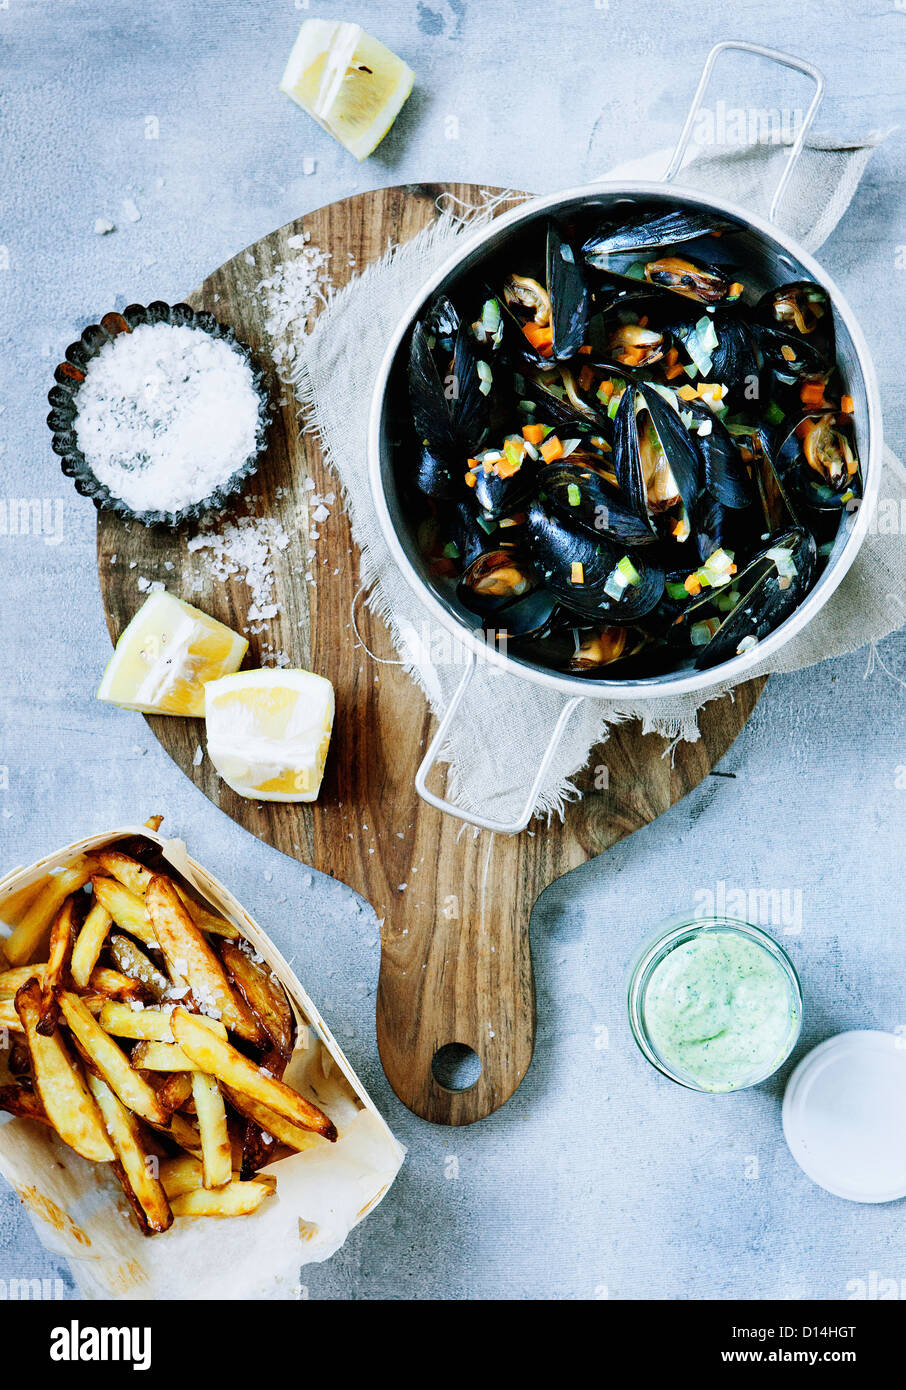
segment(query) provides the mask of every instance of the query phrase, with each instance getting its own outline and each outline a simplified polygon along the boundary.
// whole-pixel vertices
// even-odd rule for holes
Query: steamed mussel
[[[408,380],[413,429],[400,450],[401,478],[418,514],[430,516],[430,573],[469,618],[524,659],[573,675],[607,680],[640,679],[717,666],[752,649],[792,614],[817,580],[842,517],[859,502],[862,482],[850,399],[837,362],[832,304],[822,286],[806,280],[767,286],[746,263],[735,223],[693,210],[640,204],[621,206],[606,221],[593,206],[568,224],[537,221],[430,304],[411,334]]]

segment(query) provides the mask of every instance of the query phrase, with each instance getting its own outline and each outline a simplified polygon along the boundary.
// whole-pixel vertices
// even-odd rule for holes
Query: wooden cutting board
[[[281,519],[293,541],[275,560],[276,593],[282,612],[252,639],[246,667],[273,664],[273,651],[331,678],[337,694],[337,716],[328,768],[319,801],[313,806],[259,803],[242,799],[220,782],[207,759],[195,766],[196,749],[205,745],[202,721],[150,717],[152,731],[183,770],[226,814],[267,843],[353,887],[373,905],[382,924],[377,1030],[381,1060],[394,1091],[413,1112],[436,1123],[459,1125],[483,1118],[505,1102],[523,1080],[531,1060],[536,1021],[528,926],[534,902],[549,883],[661,815],[701,781],[731,745],[757,702],[765,681],[751,681],[728,699],[704,707],[701,742],[679,745],[671,761],[662,738],[642,735],[637,724],[619,728],[578,779],[585,799],[569,808],[564,823],[536,824],[514,839],[474,832],[422,803],[412,785],[434,724],[420,690],[395,666],[378,664],[357,644],[349,615],[359,586],[357,557],[339,501],[310,543],[305,478],[314,479],[316,493],[340,492],[312,437],[303,434],[289,394],[273,382],[272,399],[278,403],[266,461],[247,487],[258,513]],[[267,367],[271,356],[257,286],[288,256],[287,239],[303,232],[332,255],[331,276],[338,287],[395,242],[405,241],[437,216],[436,199],[445,192],[474,203],[482,191],[471,185],[419,185],[371,191],[328,206],[274,232],[215,271],[187,300],[230,324]],[[114,641],[145,599],[137,579],[157,580],[239,631],[246,629],[250,592],[241,578],[213,580],[205,554],[187,550],[190,533],[151,531],[105,512],[98,520],[98,565],[108,627]],[[475,1050],[482,1072],[468,1090],[437,1082],[431,1066],[438,1049],[453,1042]],[[374,654],[394,659],[383,625],[360,607],[356,614],[362,638]],[[314,585],[304,580],[308,545],[315,545]],[[596,791],[594,768],[607,766],[607,789]],[[355,401],[349,408],[365,411],[369,402]],[[241,863],[234,884],[241,897]]]

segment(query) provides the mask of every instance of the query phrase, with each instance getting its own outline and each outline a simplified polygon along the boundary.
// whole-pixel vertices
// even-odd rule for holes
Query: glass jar
[[[788,1057],[798,1039],[802,1018],[802,995],[798,975],[786,952],[761,928],[729,917],[673,918],[642,945],[632,965],[628,991],[629,1020],[635,1041],[648,1061],[667,1077],[688,1088],[704,1092],[729,1092],[755,1085],[771,1076]]]

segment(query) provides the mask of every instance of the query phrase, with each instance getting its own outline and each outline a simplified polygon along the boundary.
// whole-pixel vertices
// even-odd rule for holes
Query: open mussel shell
[[[413,419],[419,440],[439,456],[461,455],[467,457],[477,451],[487,431],[489,410],[487,397],[483,391],[477,350],[470,330],[460,322],[456,309],[446,297],[440,296],[424,319],[416,323],[411,337],[408,374],[409,393]]]
[[[816,566],[816,545],[811,533],[801,528],[793,528],[774,537],[736,577],[731,587],[739,593],[739,601],[725,617],[716,616],[709,620],[716,625],[711,637],[701,647],[695,659],[696,669],[706,669],[739,655],[762,640],[779,626],[799,606],[811,587]],[[684,616],[684,622],[693,633],[698,616],[713,604],[707,599],[689,606]]]
[[[616,597],[606,591],[613,583],[614,573],[628,551],[602,539],[596,539],[583,527],[566,521],[537,498],[530,507],[526,525],[527,541],[532,558],[546,585],[567,608],[590,617],[595,616],[609,623],[632,623],[654,608],[663,592],[665,574],[656,565],[648,563],[641,552],[632,552],[631,563],[640,581],[629,585]]]
[[[480,616],[488,627],[511,638],[527,637],[540,632],[546,628],[556,607],[556,597],[542,585],[541,577],[532,565],[507,548],[484,551],[468,566],[462,575],[457,588],[458,597],[465,607]]]
[[[583,456],[572,455],[568,461],[552,465],[542,470],[540,475],[541,499],[566,521],[584,528],[594,538],[603,538],[615,546],[640,547],[658,544],[658,538],[647,523],[626,508],[614,486],[608,483],[598,468]]]
[[[782,483],[793,497],[815,512],[837,512],[851,505],[862,493],[860,467],[849,425],[840,425],[833,411],[813,413],[802,418],[782,442],[776,452],[776,468]]]
[[[832,364],[836,355],[834,317],[829,295],[824,287],[812,281],[796,281],[767,290],[759,302],[756,311],[760,320],[786,335],[804,339],[821,358]]]
[[[516,376],[516,387],[521,400],[532,406],[532,416],[536,421],[553,426],[563,439],[567,438],[597,435],[609,442],[612,434],[610,419],[583,396],[573,370],[564,364],[555,364],[554,368],[544,372],[531,370]]]
[[[679,209],[664,213],[657,211],[645,213],[633,219],[615,221],[609,220],[601,224],[582,246],[582,253],[588,264],[607,270],[608,257],[618,253],[647,251],[688,242],[707,235],[732,229],[733,224],[712,214],[689,209]]]
[[[707,491],[725,507],[739,509],[749,506],[754,499],[755,494],[749,473],[737,443],[721,421],[707,405],[697,401],[682,402],[682,411],[691,414],[693,420],[692,435],[702,460],[704,472],[703,482]]]
[[[656,517],[681,504],[690,517],[698,495],[701,469],[700,454],[679,414],[657,390],[644,383],[629,381],[615,415],[613,453],[615,471],[620,491],[630,508],[657,533]]]
[[[545,371],[576,356],[584,341],[592,304],[591,292],[586,282],[584,269],[572,245],[552,220],[547,229],[543,280],[511,272],[504,283],[501,299],[510,328],[509,341],[516,358],[537,370]],[[546,343],[542,348],[531,340],[539,333],[546,333]]]

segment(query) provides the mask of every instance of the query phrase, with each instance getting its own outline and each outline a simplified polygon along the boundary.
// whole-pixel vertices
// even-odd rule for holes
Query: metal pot
[[[827,602],[848,571],[866,535],[879,490],[882,467],[882,437],[880,407],[875,374],[861,330],[839,287],[810,255],[773,222],[824,91],[824,78],[812,64],[754,44],[729,41],[712,48],[664,181],[617,184],[605,181],[528,201],[462,241],[453,254],[431,276],[401,316],[377,375],[369,424],[369,470],[374,500],[382,530],[394,561],[433,617],[468,649],[471,659],[416,778],[418,793],[432,805],[473,824],[504,833],[516,833],[528,824],[538,792],[567,720],[584,697],[625,703],[703,692],[720,684],[743,681],[751,670],[795,638]],[[643,680],[592,680],[555,671],[492,649],[474,629],[474,617],[432,585],[414,530],[403,511],[394,476],[392,440],[400,418],[393,390],[413,325],[431,299],[534,221],[593,207],[603,211],[636,201],[702,209],[738,223],[742,262],[766,285],[811,278],[827,290],[835,311],[838,359],[854,403],[854,428],[864,476],[864,496],[860,508],[843,516],[826,569],[799,608],[752,650],[708,670],[668,674]],[[731,203],[671,184],[681,165],[715,60],[727,48],[757,54],[808,75],[817,87],[775,192],[767,220]],[[569,696],[519,818],[499,823],[467,812],[427,790],[426,780],[474,671],[478,654],[516,675]]]

